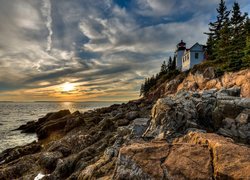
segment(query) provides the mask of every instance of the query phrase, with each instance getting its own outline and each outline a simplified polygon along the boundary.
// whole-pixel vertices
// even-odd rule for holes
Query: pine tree
[[[160,74],[163,74],[167,72],[167,66],[165,60],[161,66],[161,69]]]
[[[218,56],[217,52],[215,51],[218,47],[218,42],[220,41],[221,37],[222,29],[224,26],[226,22],[228,22],[230,11],[227,11],[227,8],[224,0],[221,0],[218,8],[216,9],[218,14],[215,22],[210,22],[209,25],[210,26],[209,29],[210,32],[204,34],[206,34],[209,36],[207,42],[207,46],[209,47],[208,52],[207,52],[211,59],[216,59]]]
[[[239,4],[236,2],[234,2],[231,20],[230,22],[231,36],[231,42],[229,52],[229,66],[230,70],[237,70],[241,68],[242,59],[244,55],[244,49],[246,45],[246,39],[245,22],[247,14],[246,13],[242,15]]]
[[[168,71],[171,71],[172,69],[172,57],[170,55],[168,62],[168,66],[167,67]]]
[[[207,43],[207,47],[206,54],[208,59],[210,60],[214,60],[215,59],[214,52],[214,46],[215,42],[212,35],[210,34],[208,37],[207,41],[206,45]]]
[[[244,53],[243,64],[244,67],[249,67],[250,65],[250,20],[248,17],[245,24],[246,40],[246,45],[244,49]]]
[[[230,49],[230,37],[231,37],[229,25],[229,20],[227,20],[224,24],[223,28],[220,31],[220,36],[221,36],[216,45],[216,49],[215,52],[217,56],[216,58],[218,62],[220,62],[227,63],[229,58],[229,53],[228,53]]]

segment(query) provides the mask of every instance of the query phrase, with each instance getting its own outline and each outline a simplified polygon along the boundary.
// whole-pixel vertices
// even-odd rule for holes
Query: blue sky
[[[219,0],[136,0],[27,0],[0,0],[1,5],[0,12],[0,100],[18,100],[22,101],[37,100],[123,100],[134,99],[138,97],[138,90],[144,78],[158,72],[162,62],[172,55],[176,44],[182,39],[191,47],[195,42],[206,43],[206,36],[202,33],[208,30],[208,22],[215,18],[216,10]],[[59,89],[66,82],[74,84],[74,91],[65,93]],[[248,0],[239,0],[242,10],[249,13],[250,7]],[[231,10],[233,0],[225,1]]]

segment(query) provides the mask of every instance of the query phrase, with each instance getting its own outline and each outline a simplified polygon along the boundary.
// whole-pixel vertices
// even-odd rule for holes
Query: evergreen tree
[[[208,59],[210,60],[214,60],[215,59],[214,52],[214,46],[215,42],[212,35],[210,33],[207,40],[207,44],[206,42],[207,46],[206,54]]]
[[[167,67],[168,71],[171,71],[172,69],[172,57],[170,55],[168,62],[168,66]]]
[[[224,24],[223,28],[220,31],[220,36],[221,36],[216,45],[216,49],[215,52],[217,56],[216,57],[216,58],[218,61],[219,62],[227,63],[229,58],[230,42],[231,35],[230,32],[229,24],[229,20],[227,20]]]
[[[165,60],[161,66],[161,69],[160,74],[163,74],[167,72],[167,66]]]
[[[231,20],[230,22],[231,36],[231,42],[229,52],[229,68],[232,70],[237,70],[241,68],[242,59],[244,55],[244,49],[246,45],[246,39],[245,22],[247,14],[242,15],[239,4],[236,2],[234,2]]]
[[[244,67],[249,67],[250,65],[250,20],[248,17],[245,24],[246,40],[246,45],[244,49],[244,53],[243,64]]]
[[[209,37],[208,36],[207,44],[208,48],[208,52],[207,52],[211,59],[216,59],[218,55],[216,51],[215,51],[218,47],[218,43],[220,40],[222,35],[221,34],[224,30],[221,29],[224,27],[225,23],[229,23],[228,22],[230,11],[227,11],[227,8],[224,0],[221,0],[218,8],[216,9],[218,14],[215,22],[210,22],[209,25],[210,26],[209,29],[210,32],[206,33]]]

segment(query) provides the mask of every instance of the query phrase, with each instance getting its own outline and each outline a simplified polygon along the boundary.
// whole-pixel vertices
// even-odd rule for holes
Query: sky
[[[216,16],[216,8],[220,0],[89,0],[0,0],[0,101],[121,101],[125,101],[138,98],[140,86],[145,78],[159,72],[161,63],[172,55],[178,42],[183,39],[190,48],[196,41],[204,45],[207,37],[202,33],[207,31],[209,22],[214,20]],[[249,0],[238,0],[243,12],[250,12],[250,5]],[[228,9],[232,8],[233,0],[226,0]]]

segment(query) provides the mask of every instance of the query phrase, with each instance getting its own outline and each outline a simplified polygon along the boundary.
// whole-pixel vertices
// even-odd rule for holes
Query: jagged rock
[[[212,113],[212,117],[214,122],[214,126],[217,130],[222,124],[222,120],[225,118],[230,118],[235,119],[240,112],[245,108],[244,101],[242,102],[240,102],[238,98],[229,96],[228,98],[228,96],[222,99],[217,99],[216,107],[215,108]],[[249,101],[250,103],[250,99],[246,99],[247,103]]]
[[[135,119],[132,123],[130,127],[131,129],[131,133],[130,137],[135,138],[142,137],[143,134],[147,128],[149,123],[149,119],[147,118],[139,118]]]
[[[131,122],[127,119],[121,119],[117,120],[116,124],[118,125],[116,126],[126,126]]]
[[[53,171],[55,169],[58,159],[62,158],[63,157],[62,153],[58,152],[45,152],[41,154],[39,161],[39,165],[44,168],[48,170]]]
[[[133,139],[140,138],[144,135],[143,134],[147,128],[149,123],[150,118],[136,118],[132,123],[127,126],[120,127],[116,130],[118,130],[118,134],[121,136],[126,136],[128,135],[130,139]]]
[[[231,128],[233,124],[234,124],[234,126],[236,121],[234,119],[230,118],[225,118],[223,121],[223,127],[227,129],[230,129]]]
[[[240,145],[227,138],[206,132],[217,132],[243,143],[250,143],[250,124],[249,119],[250,99],[238,97],[239,93],[233,81],[231,88],[218,91],[217,88],[207,89],[207,82],[211,81],[213,77],[212,70],[200,75],[204,72],[193,73],[184,87],[198,88],[196,92],[182,90],[175,94],[159,99],[152,108],[151,120],[149,112],[158,95],[163,95],[165,84],[160,85],[161,93],[157,92],[147,99],[143,98],[137,101],[131,101],[127,104],[115,105],[82,113],[77,112],[70,114],[65,111],[66,116],[50,113],[36,122],[29,123],[30,128],[37,131],[42,150],[38,150],[27,154],[19,153],[19,149],[10,153],[6,156],[0,155],[0,159],[4,161],[0,165],[0,179],[33,179],[41,172],[46,173],[45,179],[101,179],[105,178],[124,179],[221,179],[237,179],[249,177],[249,147]],[[32,163],[23,169],[19,168],[26,163]],[[6,157],[13,155],[18,154],[8,161]],[[221,79],[216,79],[216,84],[222,84]],[[246,80],[240,79],[238,85]],[[172,83],[171,88],[177,85]],[[241,85],[241,97],[243,90]],[[156,141],[160,139],[165,141]],[[10,173],[18,173],[13,175]]]
[[[80,113],[81,112],[77,111],[71,114],[71,118],[67,119],[66,124],[64,130],[66,132],[70,131],[71,130],[76,127],[81,126],[79,125],[84,125],[85,123],[84,119],[82,118]]]
[[[114,174],[114,179],[212,179],[212,169],[210,152],[206,145],[179,144],[168,144],[164,141],[160,142],[142,143],[135,143],[131,145],[121,148],[119,156]]]
[[[250,97],[250,71],[249,67],[248,69],[237,72],[231,73],[233,72],[225,73],[222,77],[218,78],[215,78],[215,71],[213,68],[209,67],[210,68],[207,68],[203,71],[191,71],[178,86],[176,90],[177,92],[184,89],[187,90],[191,90],[193,89],[193,85],[195,84],[199,87],[195,87],[199,90],[209,89],[216,88],[216,89],[227,88],[227,89],[232,87],[237,86],[241,89],[240,93],[242,97]],[[237,89],[233,94],[238,96],[239,91]]]
[[[43,138],[47,137],[48,133],[47,130],[49,131],[54,128],[55,128],[54,130],[65,126],[66,122],[65,116],[69,116],[71,114],[69,110],[60,110],[60,111],[52,113],[49,113],[42,118],[38,119],[38,121],[33,121],[29,122],[25,125],[20,126],[17,130],[22,130],[23,133],[32,133],[36,132],[38,134],[38,138]]]
[[[176,179],[181,180],[181,179],[185,180],[186,179],[212,179],[213,175],[211,161],[212,163],[212,158],[210,154],[210,152],[206,145],[202,145],[182,144],[173,144],[170,150],[170,152],[162,166],[165,171],[165,179]]]
[[[231,88],[225,89],[226,88],[221,89],[218,93],[220,93],[224,94],[228,96],[231,96],[240,97],[241,92],[241,88],[236,86]]]
[[[161,142],[157,143],[138,143],[127,146],[120,149],[119,157],[117,162],[116,167],[114,174],[114,179],[161,179],[164,177],[164,173],[162,168],[161,165],[165,159],[169,152],[169,145],[164,142]]]
[[[71,154],[71,150],[69,146],[64,144],[59,141],[54,141],[56,142],[50,142],[52,143],[48,144],[48,148],[47,151],[50,152],[58,152],[62,153],[63,156],[66,157]]]
[[[13,179],[20,179],[19,177],[25,176],[26,173],[32,174],[39,168],[36,163],[38,156],[39,155],[35,154],[33,155],[25,156],[20,159],[13,161],[11,164],[3,165],[0,166],[0,178],[1,180]]]
[[[30,155],[39,152],[41,149],[41,145],[39,143],[33,142],[31,143],[26,145],[21,147],[21,146],[9,149],[8,149],[4,151],[0,154],[0,165],[4,163],[7,163],[17,159],[23,156]]]
[[[183,92],[178,94],[175,98],[168,97],[160,99],[157,101],[152,110],[152,119],[149,127],[143,137],[147,137],[160,138],[160,139],[170,137],[176,132],[180,132],[184,131],[188,128],[197,127],[198,117],[195,105],[193,101],[189,99],[190,95],[190,94],[186,92]]]
[[[138,111],[131,111],[126,114],[126,118],[129,120],[134,120],[134,119],[139,117],[139,115]]]
[[[220,128],[217,132],[217,133],[227,137],[233,137],[234,136],[232,132],[231,133],[230,129],[228,129]]]
[[[246,146],[234,144],[232,140],[223,137],[212,133],[202,133],[192,132],[182,138],[175,140],[175,143],[182,143],[201,144],[208,145],[212,154],[213,162],[214,179],[246,179],[250,177],[250,148]]]
[[[235,121],[241,125],[246,124],[250,122],[250,109],[246,109],[244,110],[237,116],[235,120],[237,120]]]

